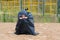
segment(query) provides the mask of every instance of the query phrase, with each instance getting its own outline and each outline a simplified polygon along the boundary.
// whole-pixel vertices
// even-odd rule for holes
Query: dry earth
[[[0,23],[0,40],[60,40],[60,24],[58,23],[35,23],[35,28],[36,32],[39,32],[40,34],[36,36],[30,35],[16,35],[14,34],[15,30],[14,31],[16,23]]]

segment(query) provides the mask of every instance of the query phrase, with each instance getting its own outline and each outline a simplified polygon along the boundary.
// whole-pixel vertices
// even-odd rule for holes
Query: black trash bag
[[[18,22],[17,22],[15,30],[16,30],[15,34],[30,34],[34,35],[35,33],[34,22],[33,17],[31,13],[24,10],[18,13]],[[24,15],[28,17],[27,19],[21,19],[19,18],[23,15]]]

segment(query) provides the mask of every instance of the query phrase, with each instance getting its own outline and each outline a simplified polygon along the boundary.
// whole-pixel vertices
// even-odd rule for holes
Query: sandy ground
[[[16,23],[0,23],[0,40],[60,40],[60,24],[58,23],[35,23],[35,28],[36,32],[39,32],[40,34],[36,36],[30,35],[24,35],[26,34],[20,35],[16,35],[14,34],[15,30],[14,31]]]

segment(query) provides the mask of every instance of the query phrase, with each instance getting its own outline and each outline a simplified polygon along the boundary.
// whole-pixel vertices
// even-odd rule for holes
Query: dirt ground
[[[16,35],[14,34],[15,30],[14,31],[16,23],[0,23],[0,40],[60,40],[60,24],[58,23],[35,23],[35,28],[36,32],[40,33],[40,34],[36,36],[30,35],[24,35],[26,34],[20,35]]]

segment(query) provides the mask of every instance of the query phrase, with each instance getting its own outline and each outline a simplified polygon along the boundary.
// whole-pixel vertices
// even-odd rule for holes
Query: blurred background
[[[45,23],[47,22],[48,23],[52,22],[50,23],[59,23],[60,21],[60,0],[0,0],[0,22],[17,22],[18,13],[22,10],[24,10],[26,8],[30,9],[27,11],[30,12],[31,12],[34,18],[35,23],[36,22]]]

